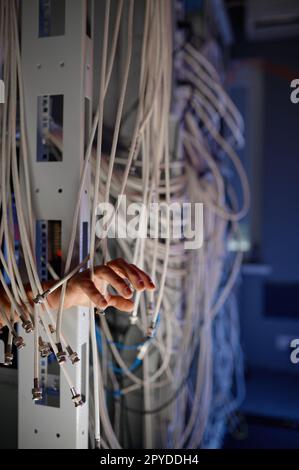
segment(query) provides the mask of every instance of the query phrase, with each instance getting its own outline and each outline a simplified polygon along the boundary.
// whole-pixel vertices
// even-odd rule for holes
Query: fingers
[[[116,308],[121,311],[130,313],[131,312],[133,311],[134,307],[134,303],[132,300],[121,298],[123,297],[117,296],[113,296],[111,295],[109,300],[108,301],[108,306],[110,306]]]
[[[120,296],[116,296],[108,294],[106,298],[102,295],[94,284],[90,279],[80,279],[80,289],[84,294],[84,296],[88,298],[95,306],[103,310],[109,307],[114,307],[122,311],[127,312],[131,312],[134,308],[134,302],[128,299],[126,299]]]
[[[107,308],[108,304],[108,303],[105,298],[98,290],[92,281],[87,279],[83,280],[80,281],[80,288],[82,291],[94,305],[102,309],[103,309]]]
[[[139,274],[142,278],[145,285],[145,289],[148,290],[155,290],[156,287],[149,275],[148,275],[134,264],[129,264],[130,268],[134,270],[139,273]]]
[[[137,291],[152,290],[156,288],[149,276],[136,266],[128,263],[120,257],[118,259],[111,261],[106,266],[99,266],[95,267],[93,281],[90,277],[90,271],[87,270],[75,276],[69,284],[67,293],[70,298],[70,304],[74,303],[80,305],[81,302],[88,304],[90,300],[95,306],[103,310],[110,306],[125,312],[131,312],[134,308],[134,302],[131,300],[133,293],[126,281],[129,281]],[[111,295],[107,292],[103,293],[103,281],[113,287],[120,296]]]
[[[108,294],[105,298],[98,290],[91,280],[85,280],[81,282],[80,287],[86,297],[97,307],[104,310],[109,307],[113,307],[125,312],[132,312],[134,308],[134,303],[132,300],[126,299],[120,296],[116,296]]]
[[[104,280],[114,288],[120,295],[126,299],[133,297],[133,292],[124,280],[113,270],[108,266],[99,266],[94,269],[95,277],[95,283],[98,281]]]
[[[124,279],[128,279],[134,288],[139,291],[148,290],[154,290],[155,286],[149,276],[136,266],[132,264],[128,264],[126,261],[119,257],[118,259],[110,261],[107,265],[113,270],[121,277]]]

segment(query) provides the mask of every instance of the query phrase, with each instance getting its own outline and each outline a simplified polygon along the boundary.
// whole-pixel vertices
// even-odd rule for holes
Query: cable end
[[[76,408],[83,405],[83,403],[81,395],[76,392],[75,388],[71,388],[72,400]]]
[[[19,350],[23,349],[26,345],[23,338],[20,336],[18,336],[14,338],[14,344],[17,348]]]
[[[12,353],[12,349],[10,344],[9,343],[6,347],[5,354],[5,359],[3,365],[7,367],[12,366],[13,361],[13,357],[14,357]]]
[[[32,397],[33,401],[37,402],[38,401],[42,400],[42,390],[39,385],[39,381],[36,377],[34,380],[34,388],[32,390]]]
[[[71,362],[73,365],[79,362],[80,362],[80,360],[76,351],[75,353],[70,346],[67,346],[66,351],[67,349],[68,356],[71,361]]]
[[[136,316],[131,316],[130,319],[130,324],[132,325],[136,325],[138,320],[138,317]]]
[[[47,297],[50,293],[51,291],[49,290],[47,290],[41,294],[38,294],[33,300],[34,303],[38,305],[40,305],[44,303]]]
[[[106,315],[106,311],[105,309],[97,308],[96,307],[95,312],[96,314],[100,316],[104,316]]]
[[[28,320],[27,320],[22,323],[22,326],[26,333],[28,334],[34,331],[34,326],[32,322]]]

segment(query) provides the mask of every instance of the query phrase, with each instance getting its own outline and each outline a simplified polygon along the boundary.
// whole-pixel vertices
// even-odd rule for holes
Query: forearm
[[[10,318],[11,312],[11,308],[12,306],[9,298],[6,293],[2,285],[0,288],[0,329],[7,325],[7,319]],[[24,285],[24,289],[26,293],[27,298],[23,305],[20,305],[20,310],[22,311],[27,310],[25,303],[29,303],[33,308],[34,304],[33,301],[34,296],[31,288],[29,284]],[[59,302],[60,295],[61,289],[57,289],[54,293],[48,296],[47,300],[50,308],[52,309],[56,308]],[[43,289],[46,290],[50,288],[56,281],[50,281],[42,284]],[[19,319],[15,312],[15,321],[17,322]]]
[[[89,269],[77,273],[67,284],[66,294],[63,300],[63,308],[68,309],[75,306],[88,307],[92,304],[98,308],[104,310],[109,306],[125,312],[131,312],[134,308],[133,291],[155,290],[155,286],[149,276],[143,271],[136,266],[128,263],[121,258],[111,261],[106,265],[96,266],[92,277]],[[0,323],[5,326],[11,314],[13,299],[7,287],[0,286]],[[29,285],[24,285],[26,297],[17,310],[15,320],[18,321],[18,316],[28,316],[28,305],[35,306],[33,301],[35,294]],[[46,297],[50,309],[58,310],[60,303],[62,287],[60,287]],[[46,291],[57,282],[52,280],[42,284],[43,291]],[[112,286],[118,295],[110,294],[107,288],[103,289],[103,286]],[[43,310],[44,306],[40,308]]]

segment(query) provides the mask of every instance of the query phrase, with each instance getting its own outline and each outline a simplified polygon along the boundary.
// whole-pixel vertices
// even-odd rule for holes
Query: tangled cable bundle
[[[63,350],[74,352],[62,327],[65,296],[68,281],[83,267],[89,266],[92,277],[97,260],[106,264],[115,254],[126,258],[150,274],[157,287],[156,292],[136,293],[134,311],[129,318],[119,314],[122,333],[116,331],[114,314],[97,317],[94,304],[90,306],[90,330],[92,350],[92,383],[90,429],[96,447],[120,449],[124,445],[121,436],[121,423],[125,415],[142,417],[146,447],[177,448],[219,447],[226,417],[233,412],[242,398],[242,364],[238,333],[238,316],[233,290],[241,266],[242,254],[228,252],[228,239],[239,237],[238,222],[249,209],[249,188],[247,178],[235,149],[243,145],[243,120],[223,87],[217,72],[204,55],[187,43],[179,46],[173,62],[172,5],[171,0],[146,0],[136,106],[132,115],[134,122],[129,144],[124,145],[122,132],[134,47],[134,0],[118,0],[116,18],[111,20],[111,0],[106,0],[99,85],[99,98],[85,154],[68,251],[64,256],[64,276],[59,280],[49,265],[49,272],[58,282],[44,293],[36,264],[34,222],[31,191],[18,26],[18,2],[0,0],[0,61],[3,65],[3,77],[6,84],[6,102],[0,113],[1,177],[1,199],[0,258],[2,266],[0,281],[11,304],[11,316],[1,312],[9,332],[6,354],[8,360],[13,343],[21,350],[25,341],[15,330],[15,320],[20,320],[27,333],[34,333],[34,399],[41,399],[39,355],[54,352],[71,390],[71,396],[76,406],[81,404],[80,392],[75,389],[61,356]],[[134,240],[127,237],[108,242],[107,236],[114,223],[109,219],[100,238],[96,234],[98,204],[102,202],[113,203],[118,216],[119,228],[126,228],[126,215],[118,198],[125,194],[128,204],[141,203],[148,208],[154,203],[204,203],[204,246],[194,250],[185,250],[185,239],[140,237]],[[126,21],[126,47],[122,78],[109,152],[103,150],[106,97],[116,60],[120,27]],[[82,195],[91,167],[91,218],[90,253],[76,269],[72,266]],[[235,166],[243,191],[242,207],[238,206],[234,190],[225,175],[226,160]],[[177,119],[182,152],[171,153],[169,122],[171,108]],[[57,313],[50,310],[46,297],[60,286],[62,291]],[[62,152],[62,132],[57,125],[46,138]],[[18,229],[20,237],[20,252],[26,272],[21,274],[14,246],[14,234]],[[29,303],[23,281],[27,278],[36,301],[35,307]],[[151,229],[144,213],[139,220],[140,231],[148,235]],[[160,219],[166,232],[171,230],[170,214],[166,211]],[[135,396],[141,397],[141,407],[134,406]],[[108,287],[103,282],[102,289],[104,294]],[[154,427],[160,430],[155,439]]]

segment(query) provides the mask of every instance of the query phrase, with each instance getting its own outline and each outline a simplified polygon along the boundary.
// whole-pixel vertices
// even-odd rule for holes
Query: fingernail
[[[126,286],[125,291],[128,295],[131,295],[132,294],[132,290],[128,287],[127,288]]]
[[[142,288],[146,286],[145,285],[143,281],[142,280],[138,280],[138,286]]]
[[[155,288],[156,288],[155,284],[152,282],[150,282],[150,287]]]

